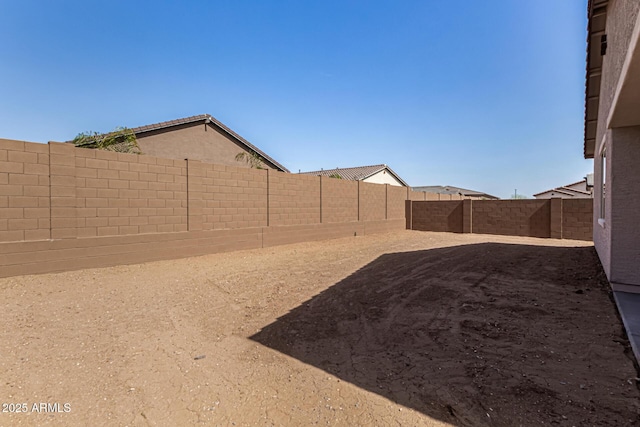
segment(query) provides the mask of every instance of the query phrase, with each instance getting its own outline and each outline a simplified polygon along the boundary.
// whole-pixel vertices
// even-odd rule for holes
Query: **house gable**
[[[250,154],[255,152],[261,158],[265,168],[288,172],[288,170],[244,139],[209,115],[203,115],[180,120],[141,127],[133,129],[136,134],[139,146],[144,154],[175,159],[192,159],[210,163],[238,166],[249,165],[245,162],[239,162],[235,157],[240,153]]]
[[[250,154],[246,146],[241,145],[212,125],[204,123],[191,123],[168,128],[137,134],[138,145],[144,154],[160,157],[178,159],[192,159],[210,163],[238,166],[246,165],[235,159],[238,153],[244,152]],[[268,169],[279,169],[265,158],[263,162]]]
[[[387,184],[397,186],[404,186],[404,184],[399,180],[385,168],[363,179],[364,182],[374,183],[381,184]]]
[[[286,172],[290,172],[285,167],[213,117],[207,114],[195,116],[138,127],[130,130],[136,135],[137,141],[142,153],[162,158],[199,160],[203,162],[244,167],[250,167],[248,162],[235,160],[239,153],[254,154],[260,157],[265,168]],[[66,141],[70,144],[74,141]]]
[[[339,168],[305,172],[300,173],[305,174],[319,176],[338,176],[343,179],[366,182],[408,187],[408,184],[389,167],[385,164],[364,166],[345,168]]]

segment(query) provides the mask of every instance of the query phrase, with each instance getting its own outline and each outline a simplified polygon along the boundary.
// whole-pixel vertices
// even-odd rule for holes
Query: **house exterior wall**
[[[566,188],[581,191],[588,192],[591,190],[587,188],[586,180],[584,180],[579,182],[578,182],[571,185],[565,186]]]
[[[600,154],[603,147],[599,147],[596,151],[594,161],[594,204],[593,227],[593,235],[594,245],[599,257],[604,270],[609,279],[611,276],[611,224],[607,225],[606,220],[601,218],[602,206],[602,190],[599,185],[602,181],[603,170],[600,159]],[[606,160],[606,183],[611,193],[611,159],[614,154],[614,150],[610,143],[611,135],[610,130],[607,134],[605,141],[607,153]],[[605,205],[605,217],[610,217],[611,213],[611,197],[604,199]]]
[[[594,163],[594,196],[593,237],[595,246],[606,274],[611,282],[628,285],[637,285],[640,292],[640,266],[637,261],[640,257],[640,229],[638,225],[638,214],[640,207],[640,178],[639,174],[640,156],[640,126],[608,129],[608,122],[618,88],[622,78],[638,80],[640,76],[634,74],[622,76],[623,67],[628,54],[640,55],[638,48],[633,52],[629,51],[640,10],[640,3],[636,0],[613,0],[608,3],[606,28],[607,40],[607,50],[602,63],[602,71]],[[603,191],[600,185],[602,178],[601,153],[606,149],[606,182],[604,219],[601,214],[602,195]],[[639,111],[631,114],[640,115]]]
[[[387,184],[397,186],[405,186],[401,182],[396,179],[392,174],[385,170],[381,170],[375,174],[363,180],[363,182],[381,184]]]
[[[610,226],[610,238],[612,243],[610,249],[610,271],[609,278],[611,282],[623,284],[640,285],[640,228],[639,224],[640,200],[640,126],[633,127],[615,128],[611,130],[611,179],[607,181],[607,186],[611,188],[611,203],[604,222],[605,227]]]
[[[143,154],[156,157],[182,160],[187,159],[197,160],[208,163],[248,168],[249,163],[238,161],[234,158],[239,153],[248,151],[212,124],[194,123],[156,131],[148,132],[138,136],[138,143]],[[274,165],[264,161],[265,168],[275,169]]]
[[[598,156],[599,151],[598,147],[601,143],[607,129],[607,121],[621,74],[625,58],[627,54],[635,24],[640,10],[640,2],[636,0],[612,0],[607,7],[607,20],[606,24],[607,44],[607,52],[603,57],[599,107],[598,112],[598,118],[595,155]]]

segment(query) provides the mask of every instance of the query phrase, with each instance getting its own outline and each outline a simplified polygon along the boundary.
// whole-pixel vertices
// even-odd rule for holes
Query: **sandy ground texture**
[[[515,426],[519,425],[610,426],[640,425],[640,395],[630,351],[592,246],[582,242],[526,238],[403,231],[397,233],[309,243],[137,265],[0,279],[0,403],[0,425],[72,425],[165,426],[207,425],[460,426]]]

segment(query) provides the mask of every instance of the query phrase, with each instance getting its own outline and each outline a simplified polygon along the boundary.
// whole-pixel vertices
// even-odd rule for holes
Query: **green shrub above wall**
[[[138,144],[135,133],[131,129],[124,127],[116,127],[113,131],[108,133],[88,132],[84,132],[77,135],[72,141],[76,147],[83,148],[97,149],[125,153],[138,154],[142,153]]]

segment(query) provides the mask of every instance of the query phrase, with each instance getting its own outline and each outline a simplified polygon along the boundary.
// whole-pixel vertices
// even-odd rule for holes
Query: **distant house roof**
[[[567,196],[573,197],[577,195],[591,196],[591,193],[585,191],[569,188],[562,186],[564,187],[560,187],[548,190],[535,194],[534,193],[534,197],[537,197],[547,193],[556,193],[563,194]]]
[[[462,188],[453,186],[443,186],[437,185],[435,186],[427,186],[413,187],[412,190],[438,194],[460,194],[464,196],[473,197],[481,197],[489,199],[493,199],[497,200],[500,198],[483,192],[472,190]]]
[[[574,186],[578,184],[585,184],[586,187],[592,186],[593,180],[593,174],[588,174],[586,177],[579,181],[569,184],[537,193],[532,196],[537,197],[546,193],[555,192],[563,194],[570,196],[574,196],[577,194],[583,195],[587,195],[591,196],[593,194],[591,192],[570,187]]]
[[[386,170],[398,180],[399,182],[408,187],[408,184],[396,173],[389,167],[385,164],[380,164],[378,165],[364,166],[345,168],[338,168],[306,172],[301,172],[301,174],[305,174],[319,176],[329,176],[337,174],[344,179],[357,181],[364,180],[381,171]]]
[[[142,126],[130,129],[138,136],[143,136],[143,134],[150,132],[168,129],[173,127],[200,122],[213,125],[218,128],[229,136],[248,148],[248,151],[252,151],[256,153],[265,160],[272,164],[278,169],[285,172],[290,172],[288,169],[245,139],[212,116],[208,114],[199,115],[183,118]]]

